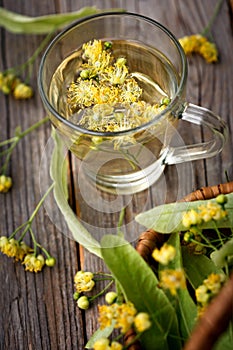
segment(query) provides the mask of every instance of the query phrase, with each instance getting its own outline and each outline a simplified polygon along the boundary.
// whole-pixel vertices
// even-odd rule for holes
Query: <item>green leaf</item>
[[[229,260],[232,261],[233,255],[233,238],[232,238],[224,244],[219,250],[215,251],[212,252],[210,256],[213,261],[217,267],[221,268],[225,266],[225,265]]]
[[[169,233],[187,230],[182,224],[183,213],[191,209],[198,210],[199,205],[206,205],[207,201],[202,199],[201,201],[189,202],[180,202],[161,205],[147,211],[136,216],[136,221],[142,225],[148,228],[152,228],[156,231],[162,233]],[[211,221],[198,226],[202,229],[213,229],[217,227],[222,228],[233,227],[233,193],[226,195],[228,200],[225,206],[228,213],[228,215],[225,219],[217,221]],[[215,199],[211,199],[210,202],[215,202]]]
[[[213,261],[206,256],[204,255],[197,255],[191,254],[189,253],[187,248],[186,247],[182,247],[182,251],[183,261],[184,268],[189,281],[193,287],[195,289],[202,284],[204,279],[209,275],[212,273],[222,273],[223,275],[223,271],[215,265]]]
[[[226,332],[223,333],[216,342],[213,348],[213,350],[232,350],[233,338],[232,327],[233,327],[232,323],[231,323]]]
[[[178,316],[180,331],[181,335],[183,339],[187,340],[191,333],[195,324],[197,313],[197,308],[187,289],[179,289],[178,292],[177,302],[176,307],[176,311]],[[170,262],[168,266],[159,265],[159,271],[166,270],[167,268],[172,269],[183,269],[182,255],[181,253],[180,238],[178,233],[173,233],[168,239],[167,243],[175,247],[176,251],[176,255],[172,262]],[[174,300],[174,296],[171,296],[170,301]]]
[[[103,337],[104,337],[108,338],[111,334],[113,332],[114,326],[115,325],[110,325],[112,326],[106,327],[103,329],[98,329],[92,336],[87,343],[85,347],[87,349],[92,349],[95,342],[99,339]]]
[[[44,15],[46,16],[31,17],[15,13],[0,7],[0,26],[13,33],[34,34],[43,34],[51,32],[56,29],[60,29],[71,22],[83,17],[99,13],[105,11],[100,10],[95,7],[84,7],[78,11],[56,14]],[[124,11],[121,9],[108,9],[108,11]]]
[[[54,189],[54,197],[59,208],[69,228],[72,233],[75,240],[86,248],[86,249],[100,257],[101,258],[100,245],[85,228],[81,223],[69,205],[68,200],[67,171],[67,163],[64,157],[63,147],[64,145],[60,137],[56,133],[54,129],[52,134],[55,144],[52,156],[50,168],[50,174],[55,184]]]
[[[175,311],[165,294],[158,286],[158,281],[152,270],[133,247],[129,243],[119,236],[105,235],[101,242],[102,247],[101,252],[106,264],[116,279],[120,284],[123,292],[126,296],[135,306],[138,311],[147,312],[150,316],[152,323],[152,327],[143,334],[141,340],[143,349],[148,350],[166,350],[170,349],[177,350],[181,348],[180,336],[178,329],[178,323]]]

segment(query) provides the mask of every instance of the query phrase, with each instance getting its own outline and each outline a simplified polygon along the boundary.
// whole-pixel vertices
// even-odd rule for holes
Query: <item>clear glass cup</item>
[[[227,136],[227,127],[222,119],[209,110],[189,103],[185,100],[185,90],[187,78],[187,64],[185,55],[179,43],[172,33],[159,23],[149,18],[133,13],[114,13],[100,14],[82,19],[68,27],[53,40],[45,52],[41,62],[38,81],[41,98],[49,114],[52,123],[65,142],[67,146],[81,162],[80,168],[94,184],[105,191],[121,194],[135,193],[149,187],[161,176],[167,164],[175,164],[214,156],[222,150]],[[77,69],[77,52],[83,44],[95,39],[117,42],[117,54],[126,58],[130,70],[138,78],[139,84],[146,92],[146,98],[151,101],[156,101],[166,96],[170,97],[170,102],[164,110],[153,116],[150,121],[137,127],[115,132],[99,132],[86,129],[76,123],[76,115],[67,115],[66,100],[67,85],[73,80]],[[171,140],[177,133],[177,125],[183,120],[195,124],[204,126],[210,132],[211,136],[209,140],[202,143],[187,145],[171,146]],[[126,106],[117,105],[109,111],[110,115],[121,115],[126,122],[129,110]],[[88,109],[82,113],[91,113]]]

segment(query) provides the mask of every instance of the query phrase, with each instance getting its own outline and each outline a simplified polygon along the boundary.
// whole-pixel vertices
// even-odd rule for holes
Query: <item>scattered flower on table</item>
[[[12,186],[12,178],[8,176],[4,175],[0,175],[0,193],[7,193],[10,189]]]
[[[211,63],[219,61],[218,60],[218,53],[216,45],[212,42],[211,42],[204,36],[200,34],[194,34],[196,35],[185,36],[179,39],[179,41],[186,55],[189,55],[195,53],[199,54],[205,59],[207,63]]]
[[[94,274],[91,272],[85,272],[81,270],[79,271],[78,271],[74,277],[74,279],[75,287],[78,293],[91,291],[95,285],[95,283],[93,279],[94,278]]]
[[[23,264],[25,265],[25,270],[28,271],[32,272],[36,272],[36,273],[42,270],[42,269],[45,264],[45,260],[42,254],[35,256],[35,254],[29,254],[27,255],[26,255],[22,263]]]
[[[33,95],[33,88],[21,81],[22,80],[13,73],[9,71],[5,71],[7,72],[0,72],[0,90],[6,95],[13,94],[14,98],[19,99],[28,99],[32,97]]]

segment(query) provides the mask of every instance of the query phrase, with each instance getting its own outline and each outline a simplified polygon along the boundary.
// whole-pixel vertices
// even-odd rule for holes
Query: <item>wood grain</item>
[[[57,259],[57,264],[53,269],[45,268],[42,273],[34,274],[26,273],[21,265],[0,254],[0,349],[5,350],[72,349],[83,350],[86,342],[98,327],[96,304],[84,313],[77,308],[72,296],[74,291],[73,278],[76,271],[81,268],[92,271],[102,271],[106,269],[102,261],[81,247],[70,238],[62,217],[58,214],[51,220],[47,209],[42,207],[34,224],[34,229],[42,245],[46,246]],[[212,33],[218,47],[220,55],[220,62],[209,66],[198,56],[188,58],[189,74],[187,85],[187,100],[211,109],[223,117],[229,127],[229,140],[220,155],[208,160],[193,162],[188,169],[183,165],[169,166],[160,180],[147,191],[131,196],[119,196],[117,209],[112,213],[106,212],[100,207],[92,209],[97,200],[92,192],[89,204],[83,197],[76,180],[77,168],[76,161],[71,159],[71,176],[73,180],[71,205],[83,221],[92,225],[93,231],[100,238],[103,233],[116,230],[121,205],[127,207],[124,221],[126,236],[133,242],[144,229],[135,223],[134,218],[138,213],[161,203],[174,201],[181,198],[186,194],[199,187],[225,182],[225,171],[231,181],[233,177],[232,155],[233,145],[233,101],[232,78],[233,74],[231,9],[232,1],[225,2],[215,22]],[[84,6],[96,6],[100,8],[123,7],[130,11],[151,17],[169,28],[177,37],[200,32],[207,23],[213,8],[213,0],[200,1],[182,0],[129,0],[67,1],[57,0],[25,1],[2,0],[0,4],[7,9],[27,15],[33,16],[77,10]],[[50,125],[48,122],[35,132],[27,136],[18,146],[13,155],[8,173],[13,177],[14,186],[9,193],[0,197],[0,235],[7,235],[28,218],[41,196],[41,188],[40,181],[49,182],[49,176],[46,172],[39,176],[42,156],[47,142],[50,136]],[[40,59],[35,64],[31,81],[36,94],[31,101],[17,101],[0,93],[0,102],[2,126],[0,130],[0,141],[13,135],[15,129],[19,124],[23,130],[46,115],[37,90],[37,76]],[[44,36],[26,35],[15,35],[0,29],[0,71],[24,62],[31,55],[41,42]],[[198,127],[181,128],[184,143],[199,142],[205,139],[205,134]],[[101,205],[116,200],[114,196],[98,193]],[[179,181],[185,178],[185,183]],[[101,283],[100,288],[105,284]]]

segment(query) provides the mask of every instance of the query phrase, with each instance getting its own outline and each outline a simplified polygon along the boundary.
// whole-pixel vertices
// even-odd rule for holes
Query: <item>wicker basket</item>
[[[204,316],[200,318],[200,319],[184,347],[184,350],[211,350],[214,344],[222,333],[226,330],[231,320],[233,320],[233,273],[228,282],[222,289],[218,296],[212,301],[206,311]],[[136,249],[147,263],[152,266],[155,261],[150,257],[155,247],[160,248],[164,242],[164,235],[154,231],[153,229],[149,229],[140,235],[136,247]],[[182,201],[187,201],[206,200],[214,198],[220,194],[228,194],[233,192],[233,182],[227,182],[229,183],[208,187],[204,187],[190,194],[182,199]],[[129,330],[125,336],[125,344],[131,344],[135,336],[134,330]],[[144,350],[138,340],[128,347],[129,350]]]

